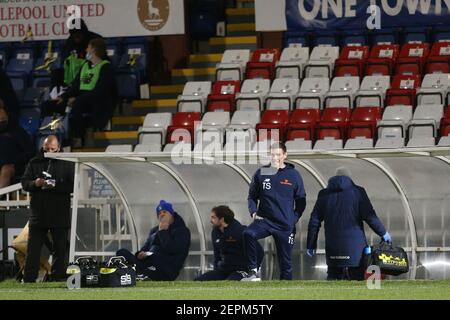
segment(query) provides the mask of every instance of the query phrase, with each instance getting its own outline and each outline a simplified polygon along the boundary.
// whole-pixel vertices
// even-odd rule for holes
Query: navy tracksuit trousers
[[[130,263],[136,265],[137,274],[143,274],[151,280],[156,281],[171,281],[157,266],[156,259],[155,255],[147,257],[143,260],[139,260],[133,253],[126,249],[119,249],[116,254],[118,256],[122,256]]]
[[[259,239],[262,239],[272,235],[275,241],[280,271],[280,280],[292,280],[292,271],[291,258],[295,235],[292,231],[279,230],[274,228],[264,219],[262,220],[256,220],[247,227],[243,234],[245,248],[249,261],[249,270],[258,268],[257,259],[257,250],[256,246]]]

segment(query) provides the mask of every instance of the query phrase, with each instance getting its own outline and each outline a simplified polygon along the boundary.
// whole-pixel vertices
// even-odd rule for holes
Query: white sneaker
[[[261,281],[261,280],[260,276],[259,278],[256,271],[253,270],[249,272],[240,280],[243,281]]]

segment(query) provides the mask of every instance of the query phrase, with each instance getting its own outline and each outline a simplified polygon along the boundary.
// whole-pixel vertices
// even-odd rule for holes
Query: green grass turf
[[[368,290],[365,282],[338,282],[316,281],[273,281],[251,282],[216,282],[200,283],[191,281],[183,282],[138,282],[137,287],[112,289],[98,288],[68,290],[63,283],[21,284],[11,280],[0,283],[0,300],[15,299],[86,300],[116,300],[128,299],[132,300],[151,299],[166,300],[229,299],[234,300],[257,299],[374,299],[450,299],[450,279],[439,281],[383,281],[379,290]]]

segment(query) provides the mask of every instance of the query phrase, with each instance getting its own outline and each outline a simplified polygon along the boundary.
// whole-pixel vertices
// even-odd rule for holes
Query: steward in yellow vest
[[[86,50],[86,57],[87,61],[82,66],[78,75],[74,80],[71,87],[62,97],[72,108],[70,118],[70,125],[73,138],[83,138],[86,128],[91,127],[95,129],[103,129],[106,125],[111,117],[114,109],[116,98],[116,93],[113,68],[108,60],[104,59],[106,56],[106,46],[105,41],[101,38],[91,39]]]

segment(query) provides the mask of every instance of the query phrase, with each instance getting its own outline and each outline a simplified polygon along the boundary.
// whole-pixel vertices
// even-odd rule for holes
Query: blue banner
[[[431,26],[439,24],[450,25],[450,0],[375,0],[371,1],[367,0],[286,0],[286,11],[287,29],[291,31],[295,30],[310,29],[328,29],[367,28],[367,20],[371,18],[371,12],[367,13],[368,7],[372,4],[376,5],[375,9],[378,15],[381,29],[386,27]]]

